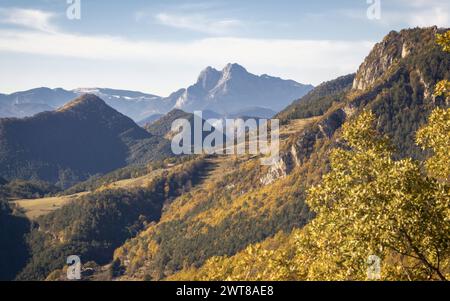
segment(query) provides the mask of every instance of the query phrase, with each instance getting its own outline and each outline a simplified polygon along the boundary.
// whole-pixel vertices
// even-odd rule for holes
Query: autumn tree
[[[386,138],[379,135],[374,129],[375,116],[370,112],[364,112],[354,122],[344,125],[342,136],[349,149],[335,149],[331,156],[331,172],[325,175],[321,184],[310,189],[307,201],[313,211],[317,213],[317,217],[297,236],[298,253],[297,260],[300,279],[321,280],[365,280],[366,276],[369,256],[376,255],[383,261],[382,278],[411,280],[424,279],[438,279],[443,280],[448,279],[450,218],[449,213],[449,187],[431,178],[424,177],[420,164],[410,159],[396,161],[391,158],[393,154]]]
[[[426,162],[428,173],[432,176],[439,178],[448,182],[450,173],[450,109],[442,109],[438,108],[432,112],[431,116],[430,116],[428,125],[419,130],[417,137],[417,143],[424,149],[432,149],[433,154]]]
[[[450,81],[448,80],[442,80],[436,85],[435,92],[435,96],[443,96],[446,100],[447,104],[450,100]],[[436,36],[436,40],[438,44],[442,47],[443,51],[448,52],[450,52],[450,31],[448,31],[443,34],[437,34]]]

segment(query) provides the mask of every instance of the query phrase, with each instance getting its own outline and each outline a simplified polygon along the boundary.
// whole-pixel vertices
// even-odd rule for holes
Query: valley
[[[267,85],[275,78],[250,74],[241,65],[229,64],[221,71],[209,67],[203,71],[194,85],[173,95],[162,116],[141,127],[94,94],[84,94],[52,111],[21,119],[10,118],[0,119],[0,166],[1,218],[8,221],[0,238],[8,255],[22,249],[20,260],[3,276],[9,280],[65,280],[66,256],[76,254],[82,258],[84,280],[149,281],[180,280],[367,280],[367,256],[378,255],[384,263],[380,278],[384,280],[444,280],[449,278],[449,208],[450,190],[448,185],[449,107],[448,80],[450,76],[450,56],[443,46],[448,29],[429,27],[391,32],[373,48],[355,74],[348,74],[314,87],[296,86],[303,91],[296,101],[286,87],[296,84],[278,79],[276,88]],[[240,99],[234,92],[248,97],[247,86],[262,88],[251,97],[256,103],[263,104],[258,97],[271,94],[265,101],[273,103],[277,97],[292,99],[277,103],[275,118],[280,121],[280,158],[270,166],[261,165],[262,155],[205,155],[174,156],[170,148],[173,121],[182,117],[192,124],[194,109],[214,110],[226,116]],[[18,240],[6,246],[11,232]]]

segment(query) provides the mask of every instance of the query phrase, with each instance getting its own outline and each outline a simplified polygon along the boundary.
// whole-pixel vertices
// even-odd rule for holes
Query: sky
[[[313,85],[356,71],[373,46],[392,30],[400,30],[404,28],[429,26],[450,27],[450,0],[317,0],[313,1],[291,0],[131,0],[123,1],[91,0],[0,0],[0,93],[10,93],[44,86],[54,88],[103,87],[141,91],[162,96],[193,84],[201,71],[208,65],[220,70],[228,63],[239,63],[255,74],[266,74]]]

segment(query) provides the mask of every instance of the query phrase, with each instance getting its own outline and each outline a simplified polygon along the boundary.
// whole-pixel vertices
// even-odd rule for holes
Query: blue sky
[[[443,27],[450,27],[450,3],[446,0],[380,0],[380,19],[367,18],[367,10],[375,0],[308,1],[292,0],[219,0],[215,1],[171,0],[131,0],[125,1],[81,0],[81,20],[69,20],[66,15],[68,5],[66,0],[0,0],[0,94],[42,86],[72,88],[82,87],[106,87],[139,90],[164,96],[195,81],[200,71],[208,65],[221,69],[228,62],[240,63],[253,73],[274,75],[316,85],[323,81],[355,71],[375,42],[380,40],[390,31],[409,27],[437,25]]]

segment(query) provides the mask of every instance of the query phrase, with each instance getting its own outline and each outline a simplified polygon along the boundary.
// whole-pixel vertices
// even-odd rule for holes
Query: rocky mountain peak
[[[403,30],[399,32],[395,31],[391,31],[382,41],[376,44],[371,52],[359,68],[353,84],[353,89],[361,90],[365,90],[375,83],[379,79],[389,71],[389,69],[404,59],[410,56],[421,52],[424,47],[432,48],[434,44],[435,36],[440,30],[435,25],[434,27],[424,28],[418,28]]]
[[[220,79],[222,75],[221,72],[209,66],[201,72],[198,78],[197,83],[200,84],[203,89],[210,89],[214,88],[214,87]]]
[[[233,76],[237,76],[243,74],[248,74],[248,71],[242,66],[236,63],[228,63],[222,71],[222,79],[229,79],[233,77]]]

